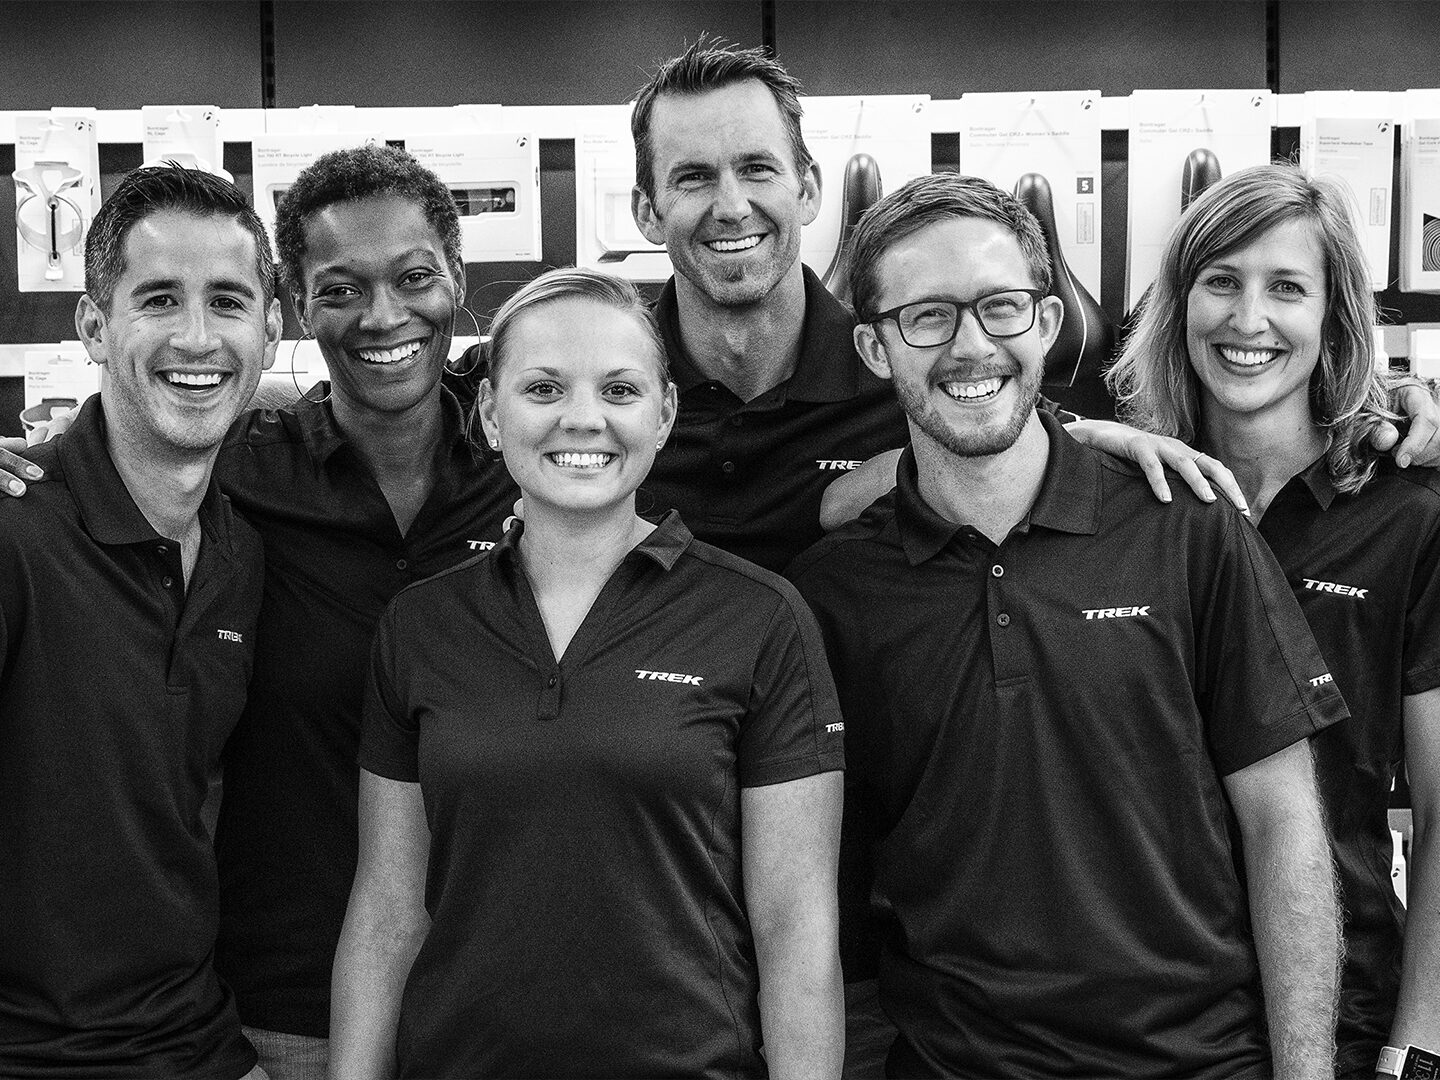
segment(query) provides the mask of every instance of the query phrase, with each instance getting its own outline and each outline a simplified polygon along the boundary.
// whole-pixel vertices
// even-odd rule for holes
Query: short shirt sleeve
[[[1407,607],[1401,678],[1403,695],[1414,695],[1426,692],[1440,686],[1440,512],[1435,512],[1416,560]]]
[[[405,782],[418,782],[418,727],[412,718],[403,690],[402,674],[397,670],[396,644],[402,638],[397,603],[392,602],[379,622],[373,644],[364,693],[361,740],[357,761],[361,768],[385,778]]]
[[[738,771],[742,788],[771,785],[844,768],[843,727],[837,696],[814,618],[789,583],[781,583],[781,598],[769,620],[758,651],[749,707],[742,726],[738,752]]]
[[[1197,621],[1197,693],[1207,720],[1207,737],[1212,758],[1221,775],[1232,774],[1350,715],[1283,572],[1257,531],[1234,514],[1227,514],[1209,589],[1197,599],[1203,608]]]

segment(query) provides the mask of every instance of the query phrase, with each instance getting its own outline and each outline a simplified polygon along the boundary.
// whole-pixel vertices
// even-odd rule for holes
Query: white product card
[[[1390,250],[1392,190],[1396,127],[1387,94],[1367,92],[1308,92],[1304,96],[1300,143],[1300,165],[1313,174],[1330,176],[1346,184],[1353,198],[1352,210],[1369,266],[1373,288],[1378,291],[1386,288]]]
[[[376,134],[331,131],[305,134],[273,134],[257,135],[252,142],[252,158],[254,205],[257,213],[268,229],[273,243],[277,208],[280,199],[302,171],[323,154],[376,141]]]
[[[15,113],[15,171],[17,267],[18,288],[20,292],[84,291],[84,237],[100,206],[99,163],[95,109],[53,109],[48,112]]]
[[[1274,108],[1269,90],[1231,90],[1135,91],[1131,96],[1131,119],[1129,144],[1126,309],[1133,310],[1155,277],[1165,241],[1180,215],[1183,172],[1187,158],[1196,150],[1207,151],[1217,159],[1222,176],[1269,161]]]
[[[802,132],[807,147],[820,170],[822,193],[820,210],[815,220],[802,231],[801,258],[823,279],[837,256],[845,203],[844,192],[850,167],[859,155],[868,155],[879,171],[881,195],[895,191],[908,180],[931,173],[931,131],[928,95],[803,96]]]
[[[1405,292],[1440,292],[1440,90],[1410,91],[1405,93],[1401,153],[1400,287]]]
[[[1409,327],[1409,374],[1425,379],[1440,380],[1440,324],[1428,323],[1412,323]]]
[[[219,124],[220,109],[213,106],[160,106],[142,106],[143,156],[145,165],[157,165],[167,161],[174,161],[187,167],[196,168],[232,179],[223,168],[223,144]]]
[[[82,402],[100,389],[100,367],[92,362],[80,342],[62,342],[58,347],[28,350],[24,353],[24,400],[26,410],[48,400]]]
[[[635,225],[631,209],[631,194],[635,179],[634,144],[629,125],[631,104],[596,108],[583,117],[584,128],[576,135],[576,185],[577,265],[596,269],[636,282],[664,281],[673,272],[665,247],[651,244]]]
[[[405,138],[406,149],[424,166],[437,174],[450,188],[460,211],[463,257],[466,263],[541,260],[541,235],[538,139],[528,134],[498,133],[413,135]]]
[[[1051,189],[1062,254],[1077,278],[1094,297],[1100,298],[1101,175],[1100,91],[1065,91],[1061,92],[965,93],[959,104],[960,172],[983,178],[1012,193],[1020,177],[1033,172],[1045,177]]]

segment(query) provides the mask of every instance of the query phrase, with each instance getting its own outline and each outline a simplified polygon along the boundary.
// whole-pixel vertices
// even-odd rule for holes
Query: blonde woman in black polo
[[[331,1075],[348,1079],[390,1076],[797,1076],[838,1075],[842,1043],[835,881],[840,801],[841,724],[817,629],[795,592],[777,576],[694,539],[673,511],[656,524],[635,515],[635,496],[675,418],[675,393],[653,323],[632,286],[587,270],[556,270],[523,287],[495,316],[490,374],[482,385],[478,419],[488,445],[502,453],[525,498],[526,516],[494,550],[401,592],[380,621],[361,736],[360,864],[335,965]]]
[[[1229,464],[1246,495],[1252,516],[1286,573],[1352,715],[1315,736],[1316,764],[1344,897],[1347,958],[1341,986],[1337,1073],[1342,1076],[1370,1077],[1383,1045],[1440,1048],[1440,784],[1440,480],[1432,469],[1400,469],[1370,447],[1369,432],[1395,415],[1387,409],[1387,381],[1373,365],[1374,297],[1344,188],[1285,164],[1238,171],[1196,201],[1171,235],[1141,323],[1109,377],[1130,423],[1181,439]],[[1391,842],[1386,812],[1393,780],[1403,759],[1410,780],[1415,816],[1407,918],[1390,884]]]

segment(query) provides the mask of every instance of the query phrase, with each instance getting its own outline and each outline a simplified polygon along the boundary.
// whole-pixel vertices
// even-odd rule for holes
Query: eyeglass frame
[[[950,345],[959,334],[965,312],[970,311],[982,333],[993,340],[1006,340],[1027,334],[1036,324],[1041,301],[1051,294],[1039,289],[1018,287],[995,290],[979,296],[968,302],[962,302],[948,298],[926,298],[908,302],[860,321],[868,325],[875,325],[887,319],[894,321],[903,342],[911,348],[940,348]],[[913,345],[906,337],[898,316],[905,308],[926,303],[945,303],[954,305],[956,309],[955,326],[950,337],[944,341],[928,345]],[[994,334],[986,329],[983,318],[977,306],[980,302],[1008,293],[1026,293],[1032,298],[1032,321],[1022,330],[1008,334]]]

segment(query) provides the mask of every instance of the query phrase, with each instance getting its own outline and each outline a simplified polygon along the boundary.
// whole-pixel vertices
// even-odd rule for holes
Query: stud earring
[[[656,442],[656,449],[659,450],[663,448],[664,442],[665,440],[662,439]]]
[[[491,448],[498,451],[499,449],[499,442],[498,438],[493,438],[489,440]]]

